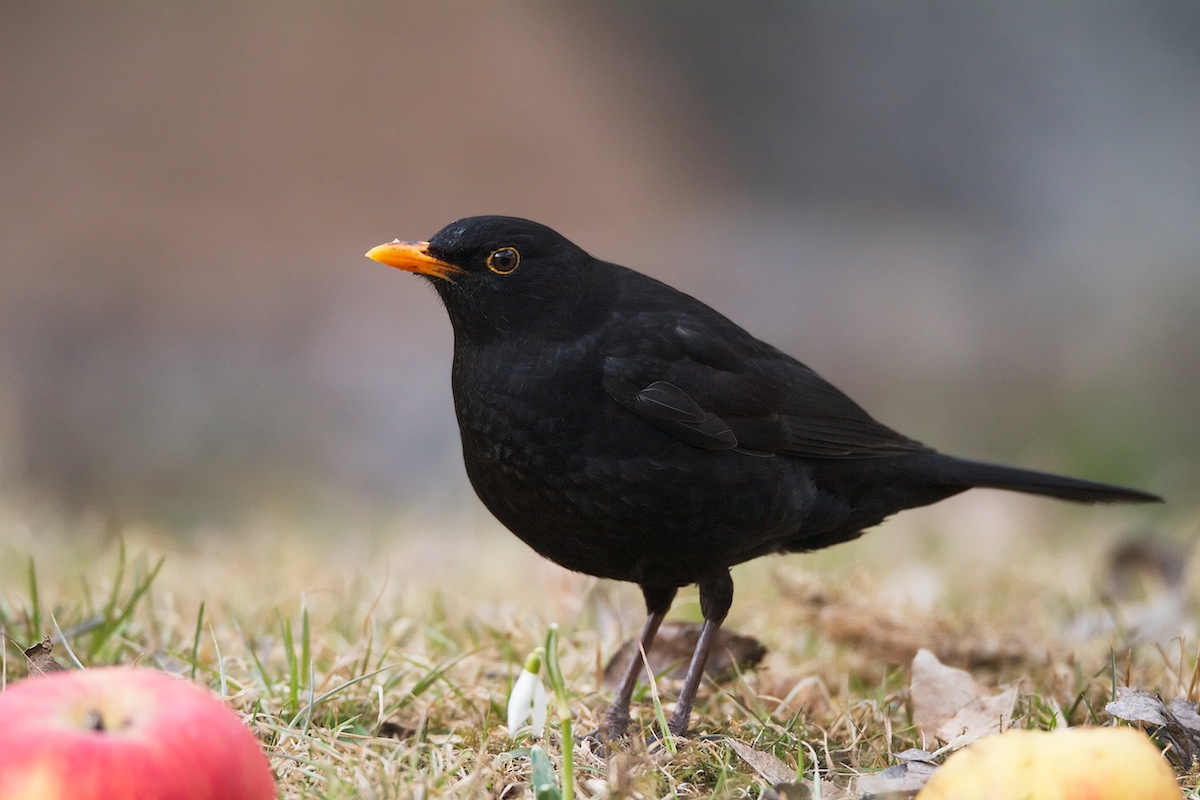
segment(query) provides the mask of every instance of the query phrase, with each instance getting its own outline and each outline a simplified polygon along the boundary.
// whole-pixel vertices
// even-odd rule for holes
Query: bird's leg
[[[733,582],[728,569],[722,569],[699,580],[700,601],[704,622],[678,698],[674,712],[668,723],[668,728],[671,733],[678,736],[686,733],[693,704],[701,681],[712,644],[732,603],[733,593]]]
[[[624,735],[630,722],[630,706],[635,686],[643,668],[643,652],[649,652],[661,623],[669,610],[677,588],[656,588],[643,586],[642,589],[647,608],[647,617],[643,625],[639,638],[639,646],[631,652],[627,668],[618,687],[616,696],[606,715],[606,734],[611,739],[618,738]]]

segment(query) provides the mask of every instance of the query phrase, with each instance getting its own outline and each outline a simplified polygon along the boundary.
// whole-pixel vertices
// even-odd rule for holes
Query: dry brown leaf
[[[965,706],[981,694],[981,688],[970,674],[963,670],[945,665],[928,649],[920,649],[912,661],[910,687],[913,721],[919,731],[927,738],[931,738],[940,727],[951,719]]]
[[[971,701],[949,720],[937,729],[936,737],[956,749],[978,739],[984,735],[1001,732],[1011,726],[1017,698],[1016,688],[1009,688],[999,694],[979,697]]]
[[[914,748],[895,754],[898,763],[877,773],[857,776],[854,785],[858,797],[869,798],[869,800],[897,800],[914,797],[938,768],[934,755],[928,751]]]
[[[970,674],[962,670],[942,664],[932,652],[921,649],[913,660],[910,690],[914,723],[924,738],[961,746],[988,733],[999,732],[1010,725],[1017,695],[1014,688],[997,694],[978,684]]]
[[[29,677],[37,676],[59,671],[65,671],[66,667],[58,663],[52,656],[52,648],[49,637],[23,651],[27,661],[27,673]]]
[[[664,622],[647,657],[652,671],[658,676],[665,672],[667,678],[681,680],[684,676],[700,633],[701,623]],[[753,669],[766,655],[766,648],[756,639],[720,628],[705,668],[705,674],[717,683],[731,681],[738,673]],[[614,654],[605,667],[603,680],[607,686],[612,687],[618,684],[632,654],[638,645],[637,639],[630,639]]]
[[[1195,705],[1183,698],[1176,698],[1167,706],[1159,695],[1142,690],[1121,686],[1117,690],[1117,698],[1105,706],[1106,712],[1119,719],[1131,722],[1139,722],[1158,727],[1153,736],[1167,746],[1163,753],[1182,770],[1191,770],[1194,763],[1200,763],[1200,718]]]
[[[789,782],[795,778],[796,771],[772,754],[758,750],[740,741],[731,738],[726,740],[735,753],[751,767],[772,786]]]
[[[925,784],[937,768],[936,764],[919,761],[896,764],[876,774],[858,776],[854,785],[857,792],[871,798],[906,798],[915,796]]]
[[[854,800],[854,796],[834,784],[821,780],[819,794],[815,792],[811,781],[795,782],[795,770],[772,754],[758,750],[740,741],[731,738],[726,740],[737,755],[756,771],[769,785],[762,793],[763,800],[812,800],[819,797],[823,800]]]

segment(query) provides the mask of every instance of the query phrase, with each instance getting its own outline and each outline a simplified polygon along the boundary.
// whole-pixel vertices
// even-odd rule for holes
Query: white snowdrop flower
[[[528,657],[523,670],[514,685],[508,701],[507,718],[509,735],[513,737],[528,720],[530,730],[535,738],[539,738],[543,735],[547,715],[548,699],[546,690],[540,677],[541,663],[541,653],[540,648]]]

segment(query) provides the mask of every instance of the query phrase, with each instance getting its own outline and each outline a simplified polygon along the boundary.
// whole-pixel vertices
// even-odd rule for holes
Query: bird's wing
[[[800,362],[757,340],[721,317],[713,321],[691,318],[682,321],[664,313],[645,312],[614,327],[616,333],[601,345],[604,388],[615,401],[673,436],[696,447],[715,450],[736,449],[756,454],[780,454],[820,458],[867,458],[925,451],[929,448],[894,431],[871,418],[860,406]],[[629,337],[629,330],[639,331],[639,336]]]

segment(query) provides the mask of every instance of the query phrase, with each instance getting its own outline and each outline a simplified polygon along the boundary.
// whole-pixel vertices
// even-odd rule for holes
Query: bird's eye
[[[502,275],[506,275],[514,271],[518,266],[520,262],[520,254],[515,248],[509,247],[505,247],[494,251],[487,257],[487,266],[493,272]]]

